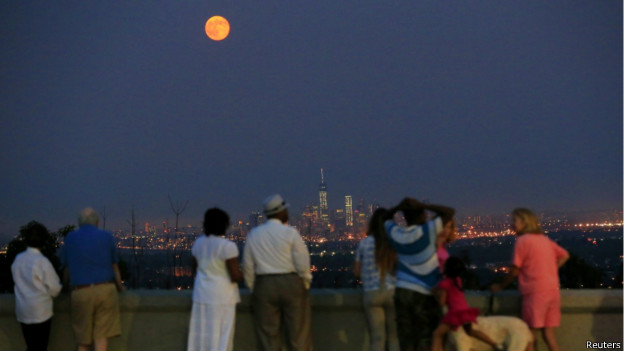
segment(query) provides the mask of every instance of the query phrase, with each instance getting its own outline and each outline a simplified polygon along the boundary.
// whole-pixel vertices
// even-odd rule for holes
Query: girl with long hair
[[[390,245],[384,229],[384,217],[388,211],[380,207],[374,212],[369,223],[367,237],[360,242],[356,253],[354,271],[355,276],[361,280],[364,291],[363,300],[364,309],[367,319],[370,338],[370,351],[387,350],[398,350],[399,346],[397,334],[396,321],[393,297],[396,280],[395,276],[397,255]]]

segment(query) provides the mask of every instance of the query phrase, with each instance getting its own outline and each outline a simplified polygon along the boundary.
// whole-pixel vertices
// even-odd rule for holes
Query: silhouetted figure
[[[192,247],[193,263],[193,272],[195,276],[193,292],[193,304],[190,322],[187,351],[228,351],[233,349],[233,342],[236,308],[236,304],[240,302],[240,297],[237,282],[241,282],[243,277],[238,262],[239,251],[235,243],[223,238],[230,223],[229,216],[222,209],[212,208],[205,212],[203,226],[205,235],[198,237]]]
[[[396,281],[396,253],[391,247],[386,235],[384,227],[384,217],[388,210],[380,208],[375,211],[371,218],[367,235],[359,244],[355,257],[354,275],[361,280],[364,292],[363,297],[363,305],[367,320],[370,342],[369,350],[374,351],[389,350],[394,351],[399,350],[394,303],[393,299]]]
[[[53,312],[53,298],[59,294],[62,287],[59,278],[50,261],[39,251],[45,244],[50,234],[44,226],[38,223],[29,223],[24,232],[24,238],[28,247],[25,251],[17,255],[11,267],[12,274],[15,285],[14,289],[16,300],[16,316],[21,325],[28,351],[42,351],[47,349]]]
[[[522,296],[522,318],[530,327],[535,339],[537,330],[541,329],[544,340],[551,351],[559,351],[554,329],[559,326],[561,318],[561,308],[558,270],[569,258],[568,252],[544,235],[540,225],[538,219],[532,211],[522,208],[518,208],[513,211],[512,224],[513,228],[519,236],[514,246],[513,265],[510,271],[501,284],[495,284],[491,286],[492,292],[496,293],[510,284],[518,277],[519,283],[519,289]]]
[[[464,286],[463,279],[467,270],[463,262],[457,257],[451,256],[445,262],[444,272],[445,278],[439,284],[435,290],[439,300],[440,305],[449,307],[441,322],[434,332],[433,340],[432,351],[442,351],[444,336],[451,330],[457,330],[461,325],[467,334],[488,344],[497,351],[503,351],[503,345],[498,345],[486,334],[473,328],[473,323],[476,323],[479,310],[475,308],[470,308],[465,298],[463,287]]]
[[[310,258],[308,250],[297,230],[287,225],[288,219],[288,204],[277,194],[269,197],[263,202],[264,212],[268,219],[266,223],[253,229],[248,236],[244,250],[243,263],[244,278],[248,286],[252,291],[252,304],[254,324],[258,340],[258,349],[264,351],[281,351],[281,328],[286,327],[287,350],[304,351],[311,350],[312,346],[310,318],[311,314],[309,298],[309,290],[312,278],[310,270]]]
[[[105,351],[108,347],[108,339],[120,335],[121,330],[118,293],[124,290],[118,265],[120,261],[112,233],[98,229],[99,217],[96,211],[91,208],[86,208],[79,215],[79,229],[68,234],[65,240],[65,244],[61,249],[61,263],[64,268],[64,279],[69,281],[71,288],[71,306],[72,324],[79,351],[90,350],[93,344],[95,351]]]
[[[385,227],[388,237],[398,255],[397,283],[394,298],[397,315],[398,334],[401,350],[430,350],[432,335],[442,316],[441,308],[431,293],[431,289],[439,283],[441,277],[436,250],[436,239],[445,224],[451,220],[454,214],[454,209],[439,205],[425,204],[410,198],[405,198],[400,204],[390,210],[386,217]],[[406,227],[398,225],[394,220],[394,213],[402,211],[407,223]],[[434,212],[435,216],[432,220],[427,221],[427,210]]]

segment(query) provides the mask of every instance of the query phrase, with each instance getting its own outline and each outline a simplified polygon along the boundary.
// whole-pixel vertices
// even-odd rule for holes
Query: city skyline
[[[365,233],[370,216],[377,207],[390,207],[397,204],[380,205],[376,200],[358,196],[355,207],[352,195],[337,195],[344,200],[341,207],[330,207],[327,202],[329,192],[322,167],[321,170],[321,181],[318,188],[318,202],[312,199],[298,207],[290,205],[289,209],[291,220],[290,224],[297,227],[305,237],[306,233],[303,222],[308,217],[314,217],[313,233],[324,238],[336,239],[348,232],[350,239],[358,239]],[[571,217],[575,219],[565,225],[573,229],[583,229],[584,226],[600,228],[621,227],[623,211],[616,208],[579,211],[536,211],[539,217],[549,216],[541,219],[551,221],[554,215],[557,220]],[[504,233],[510,235],[508,212],[481,213],[471,212],[464,213],[458,212],[455,217],[457,222],[459,231],[470,234],[470,227],[488,222],[490,226],[499,228],[495,233],[482,232],[478,235],[498,235]],[[136,233],[158,233],[163,234],[174,233],[175,223],[175,214],[169,211],[169,215],[161,218],[147,215],[137,219],[135,225],[139,228],[144,227]],[[248,230],[266,221],[266,217],[263,213],[260,204],[247,213],[230,213],[232,227],[228,230],[233,230],[243,225]],[[108,209],[97,210],[100,216],[100,227],[118,233],[130,233],[136,210],[133,206],[126,219],[110,221]],[[194,218],[183,213],[179,225],[179,231],[185,231],[190,228],[201,229],[203,212],[198,217]],[[0,244],[5,244],[16,235],[18,231],[14,233],[0,233]],[[77,224],[68,222],[55,226],[47,226],[51,232],[67,225]],[[356,219],[358,214],[362,216],[359,223]],[[427,198],[419,200],[429,202]],[[343,226],[338,226],[339,221]],[[326,207],[321,206],[324,202]],[[548,226],[552,224],[543,223]]]
[[[75,223],[78,212],[87,205],[107,212],[107,228],[126,227],[133,207],[139,220],[174,222],[168,199],[189,203],[180,222],[199,224],[204,210],[217,205],[235,216],[250,216],[271,193],[281,193],[296,211],[319,199],[319,171],[322,167],[327,187],[327,210],[346,208],[344,196],[351,195],[355,207],[361,198],[389,207],[408,196],[454,207],[461,214],[505,213],[520,206],[542,211],[621,210],[623,189],[622,106],[622,1],[583,1],[572,3],[504,3],[494,0],[464,3],[437,2],[320,1],[304,4],[271,0],[256,2],[156,0],[148,3],[113,0],[102,3],[82,2],[67,4],[10,1],[0,3],[0,49],[5,54],[0,87],[0,164],[0,236],[12,236],[29,220],[38,220],[51,229]],[[204,24],[213,15],[225,16],[232,27],[227,38],[217,43],[206,36]]]

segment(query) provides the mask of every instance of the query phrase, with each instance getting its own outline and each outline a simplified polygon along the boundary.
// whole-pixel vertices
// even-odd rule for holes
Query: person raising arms
[[[426,204],[412,198],[405,198],[385,215],[385,226],[388,237],[398,257],[397,280],[394,299],[397,316],[398,337],[401,350],[407,351],[414,350],[430,350],[432,336],[442,317],[442,311],[430,290],[442,280],[436,250],[436,238],[443,228],[453,217],[455,210],[449,207],[440,205]],[[403,213],[408,226],[399,226],[394,219],[395,213],[400,211]],[[434,215],[433,219],[428,220],[427,211],[431,211]]]

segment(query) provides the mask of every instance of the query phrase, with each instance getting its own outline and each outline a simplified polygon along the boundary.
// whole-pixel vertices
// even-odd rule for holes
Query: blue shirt
[[[68,234],[65,239],[65,243],[60,252],[60,259],[63,267],[69,267],[71,286],[91,284],[109,281],[113,282],[115,278],[114,271],[112,265],[118,263],[119,259],[114,239],[111,233],[97,228],[91,225],[82,225],[79,229]]]
[[[379,290],[381,283],[379,270],[375,261],[375,238],[372,236],[368,236],[359,243],[355,259],[356,262],[361,262],[361,279],[364,292],[365,291]],[[385,285],[385,289],[390,290],[395,288],[396,279],[390,272],[386,272],[384,281]]]
[[[442,229],[442,221],[440,216],[422,225],[415,225],[404,227],[397,225],[394,221],[390,220],[385,222],[386,231],[391,243],[397,254],[398,258],[397,281],[396,286],[426,294],[430,294],[430,289],[436,286],[442,278],[438,261],[435,244],[437,235]]]

